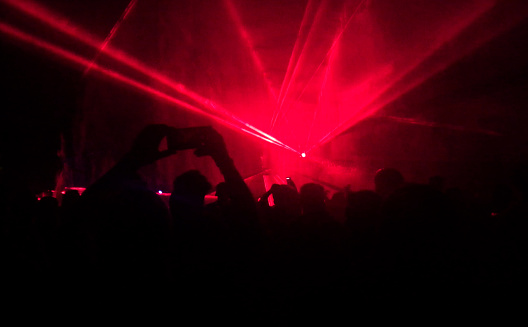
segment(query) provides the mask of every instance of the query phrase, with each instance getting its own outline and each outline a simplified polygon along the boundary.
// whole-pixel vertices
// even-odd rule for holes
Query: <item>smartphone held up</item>
[[[198,126],[200,127],[180,128],[174,128],[167,136],[167,145],[168,149],[173,150],[180,150],[195,149],[203,146],[211,133],[212,127],[210,126]]]

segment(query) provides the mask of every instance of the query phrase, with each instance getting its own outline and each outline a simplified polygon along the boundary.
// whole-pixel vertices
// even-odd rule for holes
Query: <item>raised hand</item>
[[[161,151],[159,149],[160,144],[164,137],[165,137],[171,132],[172,128],[163,124],[152,124],[144,128],[138,135],[135,140],[131,149],[127,155],[126,158],[135,162],[140,167],[154,162],[160,159],[176,153],[177,151],[173,149],[169,149]]]

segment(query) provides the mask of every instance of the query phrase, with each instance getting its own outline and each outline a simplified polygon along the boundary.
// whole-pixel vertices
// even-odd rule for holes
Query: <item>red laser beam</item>
[[[385,116],[381,118],[399,123],[413,125],[428,127],[436,128],[440,128],[460,131],[465,132],[483,134],[493,136],[503,136],[499,133],[491,130],[489,130],[478,128],[474,128],[461,126],[457,125],[433,122],[417,120],[416,119],[399,117],[391,116]]]
[[[112,39],[116,33],[122,23],[130,13],[135,6],[137,2],[137,0],[131,0],[118,20],[114,25],[109,33],[101,45],[98,52],[97,53],[92,60],[91,64],[86,68],[83,74],[85,75],[90,71],[92,66],[96,61],[101,53],[106,47]]]
[[[277,95],[272,85],[271,81],[267,78],[265,69],[262,61],[256,51],[251,38],[244,25],[236,7],[234,5],[232,0],[224,0],[225,5],[232,19],[235,24],[236,28],[249,51],[249,52],[256,67],[259,71],[263,78],[266,84],[269,93],[274,101],[277,101]]]
[[[275,184],[287,184],[286,180],[280,176],[275,174],[276,175],[272,175],[272,178]]]
[[[333,56],[330,56],[328,65],[327,66],[324,77],[323,82],[322,82],[319,94],[319,102],[314,112],[312,121],[307,135],[305,145],[304,143],[304,148],[308,148],[308,143],[310,139],[319,113],[322,109],[323,105],[322,101],[323,95],[323,93],[327,84],[331,69],[333,61],[331,60]],[[335,53],[335,47],[333,51],[332,49],[332,54]]]
[[[101,54],[106,55],[115,60],[169,87],[184,96],[197,102],[201,105],[218,114],[234,120],[252,130],[257,134],[264,138],[269,138],[272,143],[278,143],[285,148],[292,149],[275,138],[242,120],[213,102],[188,89],[181,83],[172,80],[128,55],[108,45],[102,49],[101,43],[98,39],[82,29],[44,7],[34,2],[26,0],[2,0],[15,8],[45,23],[61,32],[97,49],[101,49]]]
[[[284,97],[291,86],[291,82],[292,78],[296,73],[298,69],[301,56],[304,52],[309,36],[312,35],[317,17],[320,17],[321,9],[320,5],[317,9],[312,9],[315,5],[315,0],[309,0],[306,7],[300,26],[299,31],[287,68],[281,87],[275,112],[273,114],[271,124],[271,130],[274,127],[284,101]]]
[[[205,112],[199,108],[182,101],[156,89],[132,79],[112,70],[93,64],[92,69],[108,77],[121,82],[143,92],[164,100],[176,106],[197,114],[203,115],[216,121],[229,128],[246,133],[264,141],[296,153],[298,152],[288,146],[262,136],[239,125],[227,120],[221,118],[215,115]],[[15,38],[26,43],[34,46],[80,66],[85,67],[92,62],[76,54],[33,36],[5,23],[0,22],[0,32]]]
[[[295,98],[294,102],[299,101],[314,78],[324,64],[324,63],[328,61],[329,57],[337,45],[347,28],[350,24],[365,0],[361,0],[359,4],[356,7],[354,11],[351,15],[347,20],[347,21],[338,34],[334,39],[330,47],[323,58],[323,60],[319,63],[317,67],[311,75],[304,84],[304,85],[299,94]],[[288,112],[288,109],[284,110],[282,108],[283,105],[288,92],[289,86],[282,100],[279,108],[282,112],[280,115],[280,119],[283,119]],[[290,83],[291,86],[291,80]]]
[[[266,173],[269,173],[270,170],[268,169],[264,169],[264,170],[252,175],[245,178],[244,179],[245,182],[247,182]]]
[[[356,8],[339,33],[334,40],[331,46],[327,52],[323,59],[319,64],[311,76],[305,84],[300,93],[296,98],[296,102],[300,99],[306,90],[307,87],[311,82],[317,73],[328,59],[333,52],[338,43],[341,39],[344,33],[351,22],[356,15],[359,9],[366,0],[361,0],[361,1]]]
[[[442,54],[433,67],[429,67],[427,72],[418,77],[412,76],[420,68],[437,54],[442,48],[447,43],[457,39],[462,33],[468,29],[480,18],[494,7],[494,1],[488,1],[484,6],[480,7],[464,20],[459,22],[458,25],[454,26],[446,33],[431,47],[422,56],[399,72],[389,81],[370,94],[367,98],[363,98],[358,108],[353,111],[353,115],[339,124],[329,132],[327,133],[306,152],[309,152],[315,148],[326,143],[360,121],[372,115],[380,109],[418,86],[439,72],[442,71],[461,58],[470,53],[490,40],[499,34],[499,30],[504,31],[506,24],[502,24],[498,29],[489,33],[480,33],[485,34],[478,39],[466,44],[461,44],[461,50],[455,53],[453,52],[448,56]],[[379,81],[373,80],[368,84],[379,84]],[[386,79],[385,75],[381,73],[379,80]],[[409,82],[405,79],[411,79]],[[510,22],[508,25],[512,26]]]

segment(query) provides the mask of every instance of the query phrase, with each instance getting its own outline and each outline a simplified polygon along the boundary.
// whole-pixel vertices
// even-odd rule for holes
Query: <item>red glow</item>
[[[23,0],[19,1],[11,0],[5,0],[8,4],[62,32],[88,45],[98,49],[104,54],[169,87],[175,91],[197,102],[202,106],[211,111],[214,115],[203,113],[207,116],[214,118],[215,116],[224,116],[223,120],[229,119],[234,120],[252,130],[262,138],[263,140],[271,137],[262,131],[242,120],[213,102],[186,88],[183,84],[174,81],[169,78],[126,54],[107,45],[103,46],[99,40],[81,28],[72,24],[65,19],[36,3],[31,1]],[[279,144],[285,147],[287,146],[273,137],[269,143]],[[193,106],[193,110],[198,113],[203,110]],[[90,62],[87,67],[94,66]]]
[[[445,124],[433,122],[423,121],[412,119],[399,117],[389,116],[382,117],[383,118],[400,123],[405,124],[415,125],[435,128],[439,128],[455,130],[465,132],[476,133],[488,135],[493,136],[501,136],[501,134],[494,131],[477,128],[471,128],[449,124]]]
[[[495,2],[490,0],[476,3],[465,3],[465,7],[461,7],[448,19],[431,22],[432,32],[436,33],[433,42],[416,45],[417,49],[411,56],[406,48],[402,48],[399,61],[391,63],[377,62],[368,57],[362,60],[375,63],[373,69],[365,70],[366,74],[348,87],[340,82],[337,84],[333,81],[342,74],[331,74],[329,83],[328,73],[319,74],[317,80],[311,76],[312,82],[306,83],[301,92],[303,96],[294,101],[293,105],[283,111],[282,117],[290,123],[297,121],[302,125],[309,124],[306,114],[307,110],[313,110],[312,118],[315,126],[307,130],[303,128],[291,132],[292,125],[283,126],[278,132],[283,140],[293,144],[308,144],[308,152],[330,140],[358,122],[372,115],[388,104],[421,84],[433,76],[508,28],[503,25],[489,26],[487,33],[480,33],[474,36],[471,42],[460,43],[456,51],[452,50],[446,53],[445,45],[461,37],[468,29],[493,8]],[[326,87],[329,101],[310,104],[311,108],[301,105],[301,99],[307,97],[306,88],[310,84],[310,88],[321,91]],[[374,43],[370,48],[361,49],[366,53],[370,51],[376,54],[379,50]],[[354,37],[349,30],[347,35],[341,34],[337,37],[346,38],[348,42]],[[524,15],[520,14],[507,25],[512,27]],[[349,57],[341,57],[338,65],[348,62]],[[355,24],[360,26],[371,23],[362,17],[364,22]],[[349,48],[343,48],[339,53],[346,51],[350,52]],[[331,48],[339,44],[334,42]],[[302,134],[306,143],[302,143]],[[442,55],[436,55],[442,50]],[[324,105],[321,111],[320,105]],[[312,134],[314,139],[310,140]]]
[[[355,16],[358,10],[363,4],[366,0],[361,0],[357,6],[353,13],[342,28],[339,33],[335,38],[323,59],[319,64],[313,73],[307,81],[297,97],[296,98],[296,102],[302,97],[308,86],[319,71],[323,66],[324,63],[328,60],[341,39],[345,31]]]
[[[314,30],[314,26],[321,20],[322,12],[321,8],[324,3],[320,3],[318,7],[314,10],[315,2],[314,0],[309,0],[305,10],[298,34],[288,65],[281,87],[277,104],[277,108],[273,114],[271,124],[271,129],[272,131],[280,113],[280,111],[284,103],[285,97],[291,87],[292,81],[292,77],[296,75],[299,65],[301,57],[304,53],[307,42]]]
[[[263,174],[263,179],[265,187],[265,190],[268,191],[272,188],[271,187],[274,183],[274,181],[270,175],[265,174],[264,176]],[[269,206],[273,206],[274,204],[273,196],[271,194],[268,198],[268,204]]]
[[[272,122],[272,132],[277,121],[285,117],[293,105],[300,101],[306,90],[325,63],[329,66],[328,62],[330,57],[343,35],[343,34],[355,16],[360,7],[364,4],[364,0],[360,0],[358,4],[352,4],[354,9],[351,15],[346,18],[346,23],[336,27],[337,31],[336,36],[331,37],[329,47],[325,49],[325,45],[320,44],[321,30],[330,35],[329,30],[331,31],[330,26],[335,25],[335,21],[342,19],[346,12],[347,3],[345,2],[343,7],[337,13],[331,4],[323,1],[317,10],[316,20],[312,24],[309,35],[312,39],[312,52],[314,47],[322,58],[315,66],[310,60],[317,60],[318,57],[304,58],[302,68],[299,74],[296,74],[301,60],[297,60],[296,66],[287,86],[282,95],[277,112]],[[293,78],[298,85],[290,92]],[[284,105],[287,97],[291,98],[288,104]]]
[[[198,114],[206,116],[234,130],[244,132],[257,138],[291,151],[296,152],[295,150],[281,143],[258,134],[252,131],[246,129],[232,122],[212,114],[206,112],[196,107],[184,102],[154,88],[129,78],[117,72],[101,67],[93,63],[92,68],[102,74],[113,79],[124,83],[146,93],[157,97],[179,107]],[[6,34],[25,42],[38,47],[78,65],[85,66],[89,65],[90,61],[75,54],[51,44],[38,38],[32,36],[4,23],[0,23],[0,31]]]
[[[73,23],[77,20],[59,15],[30,0],[2,0],[26,14],[63,33],[58,36],[91,46],[98,51],[95,57],[67,51],[71,48],[45,42],[32,36],[22,36],[9,25],[0,26],[3,33],[9,34],[86,68],[87,70],[113,79],[194,114],[205,116],[233,129],[278,146],[271,151],[266,167],[284,167],[282,173],[294,174],[313,162],[327,170],[342,171],[328,163],[328,158],[321,158],[337,149],[311,152],[363,120],[378,114],[395,115],[389,105],[471,54],[471,53],[528,16],[520,0],[509,6],[498,0],[457,0],[438,2],[428,0],[413,0],[397,6],[393,1],[371,0],[310,0],[293,2],[283,1],[285,7],[299,14],[290,26],[278,15],[260,12],[261,8],[283,9],[279,1],[266,2],[266,7],[255,5],[259,1],[225,0],[215,3],[214,11],[193,4],[193,1],[179,1],[180,6],[167,5],[166,8],[183,8],[184,14],[170,12],[168,14],[146,15],[140,7],[119,27],[138,1],[132,0],[104,41]],[[145,47],[145,51],[133,43],[135,34],[127,34],[126,27],[133,31],[150,23],[151,16],[173,21],[188,13],[191,18],[176,26],[182,35],[177,41],[186,40],[177,51],[173,49],[180,45],[172,39],[174,26],[168,23],[145,34],[153,40],[152,48]],[[423,120],[384,116],[392,122],[498,136],[494,131]],[[130,47],[116,49],[122,35],[130,37]],[[270,54],[282,54],[274,67],[268,63],[273,62]],[[163,55],[149,55],[153,48],[155,53],[158,45]],[[164,49],[164,42],[178,44]],[[271,182],[277,182],[277,175],[270,175]],[[213,37],[202,37],[212,30]],[[270,122],[270,130],[262,130]],[[153,31],[167,34],[163,35],[152,34]],[[291,37],[279,37],[288,33]]]
[[[232,0],[223,0],[226,6],[230,15],[234,22],[239,33],[241,37],[244,41],[249,51],[255,65],[261,74],[266,84],[269,93],[273,99],[273,100],[277,100],[277,96],[275,90],[274,90],[270,81],[266,75],[264,66],[253,45],[251,38],[244,27],[244,25],[236,8]]]
[[[131,0],[127,6],[125,10],[119,19],[114,25],[110,32],[105,39],[101,45],[99,49],[99,51],[94,58],[89,66],[85,69],[84,74],[88,73],[99,56],[101,52],[105,50],[107,46],[114,36],[121,24],[126,18],[132,10],[137,2],[137,0]]]

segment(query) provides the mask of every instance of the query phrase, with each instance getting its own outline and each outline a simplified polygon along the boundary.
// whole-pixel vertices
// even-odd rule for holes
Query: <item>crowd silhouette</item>
[[[205,205],[204,199],[213,186],[198,170],[190,170],[174,179],[169,208],[139,177],[137,169],[175,153],[174,149],[159,151],[158,146],[172,129],[164,125],[150,125],[139,134],[130,151],[109,171],[81,195],[76,191],[68,191],[62,198],[60,206],[56,198],[49,196],[38,199],[2,172],[2,250],[4,281],[11,292],[54,291],[81,298],[90,294],[109,294],[146,299],[163,294],[182,301],[181,309],[222,310],[226,308],[278,314],[335,308],[348,309],[356,302],[428,301],[432,303],[450,301],[487,301],[498,298],[513,298],[520,293],[525,274],[526,250],[526,217],[528,193],[528,174],[523,165],[513,172],[511,184],[497,185],[489,202],[484,204],[475,195],[458,188],[444,189],[444,180],[439,176],[431,177],[429,185],[406,183],[401,173],[391,168],[379,169],[373,182],[374,190],[341,190],[329,200],[322,185],[310,183],[298,188],[290,178],[285,185],[275,184],[256,202],[229,155],[221,135],[211,127],[195,150],[196,156],[211,156],[225,180],[216,186],[217,202]],[[270,206],[268,199],[272,194],[275,205]]]

